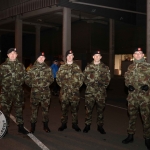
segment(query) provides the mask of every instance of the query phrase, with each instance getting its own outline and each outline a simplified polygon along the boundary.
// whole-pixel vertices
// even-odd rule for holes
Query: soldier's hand
[[[129,85],[128,88],[129,91],[131,92],[135,90],[135,88],[131,85]]]
[[[148,91],[149,88],[148,85],[143,85],[142,87],[141,85],[141,90],[146,91]]]

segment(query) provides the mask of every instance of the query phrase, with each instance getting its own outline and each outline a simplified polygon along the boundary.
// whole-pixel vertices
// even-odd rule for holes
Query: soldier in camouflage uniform
[[[102,134],[106,134],[105,130],[103,128],[103,113],[105,106],[106,89],[110,81],[110,73],[109,69],[105,64],[100,61],[102,57],[99,50],[93,53],[93,57],[94,61],[88,65],[87,66],[84,71],[84,83],[86,84],[85,99],[86,116],[85,119],[85,127],[83,131],[85,133],[86,133],[90,130],[90,126],[92,121],[92,111],[95,104],[96,104],[97,110],[97,130]]]
[[[66,53],[66,57],[67,61],[64,65],[61,65],[58,71],[56,76],[56,80],[58,84],[61,88],[60,93],[60,99],[62,111],[62,115],[61,120],[62,125],[60,126],[58,130],[61,131],[62,131],[67,128],[67,124],[68,116],[69,105],[71,105],[72,121],[72,128],[76,130],[77,132],[82,130],[78,127],[78,110],[80,98],[79,95],[79,89],[83,83],[83,74],[80,69],[78,65],[73,62],[74,55],[72,50],[68,50]]]
[[[25,134],[29,133],[24,129],[23,123],[24,125],[22,110],[23,112],[22,106],[23,108],[24,100],[24,96],[22,86],[24,82],[25,70],[25,69],[22,63],[19,62],[17,58],[17,53],[16,48],[10,48],[7,52],[7,56],[8,56],[7,60],[0,66],[0,75],[1,93],[1,97],[0,101],[2,112],[3,112],[5,116],[7,121],[7,124],[9,127],[10,113],[12,105],[14,106],[16,115],[16,121],[18,125],[18,132]]]
[[[50,132],[50,130],[48,126],[49,119],[48,114],[50,102],[51,94],[50,96],[50,91],[49,87],[52,83],[54,81],[51,69],[44,61],[45,60],[45,56],[43,52],[39,54],[39,56],[30,70],[26,73],[25,82],[30,88],[31,86],[31,93],[30,100],[32,112],[31,119],[31,128],[30,132],[33,133],[34,133],[35,129],[35,125],[37,121],[38,108],[40,103],[41,103],[43,120],[43,128],[45,131],[46,132]]]
[[[149,90],[150,84],[150,64],[145,61],[143,52],[141,48],[136,48],[134,51],[133,58],[134,56],[133,64],[131,64],[128,68],[127,72],[125,74],[125,83],[128,88],[129,93],[127,98],[128,102],[129,123],[129,126],[127,130],[128,136],[127,138],[122,141],[122,143],[127,144],[134,141],[133,136],[135,132],[135,126],[138,113],[140,111],[143,123],[143,129],[144,133],[145,143],[148,149],[150,149],[150,88]]]

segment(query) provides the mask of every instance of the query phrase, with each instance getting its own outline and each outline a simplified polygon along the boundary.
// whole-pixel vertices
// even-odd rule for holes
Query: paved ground
[[[127,95],[125,91],[124,83],[124,79],[121,77],[115,77],[111,82],[107,90],[108,96],[106,100],[107,105],[105,111],[105,122],[104,127],[106,131],[106,135],[102,135],[97,131],[96,120],[96,110],[94,107],[93,114],[93,118],[92,122],[91,129],[88,133],[78,132],[74,131],[71,126],[71,115],[69,112],[68,128],[62,132],[58,132],[58,128],[61,124],[60,121],[61,111],[58,97],[52,96],[50,109],[49,116],[50,119],[49,126],[51,130],[51,133],[44,133],[43,128],[41,117],[41,110],[39,107],[38,121],[36,125],[36,130],[33,139],[38,138],[36,139],[40,140],[35,143],[29,136],[33,136],[31,133],[28,137],[27,135],[23,135],[17,132],[17,125],[11,120],[9,129],[8,133],[4,138],[0,139],[0,150],[5,150],[9,149],[14,150],[35,150],[42,149],[36,144],[38,144],[46,150],[48,149],[51,150],[98,150],[146,150],[143,137],[142,124],[139,116],[137,120],[137,130],[135,135],[135,139],[133,143],[125,145],[120,142],[127,136],[126,130],[128,125],[128,119],[126,107],[127,102],[126,101],[126,97]],[[25,127],[30,130],[30,116],[31,114],[29,100],[29,95],[30,89],[25,87],[25,94],[26,98],[24,112]],[[79,111],[79,125],[82,130],[84,127],[84,119],[85,115],[84,102],[84,88],[81,89],[81,101]],[[11,114],[14,115],[13,108]]]

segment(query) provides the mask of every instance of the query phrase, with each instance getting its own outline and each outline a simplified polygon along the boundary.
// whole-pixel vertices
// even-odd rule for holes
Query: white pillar
[[[112,19],[110,19],[109,22],[110,23],[109,28],[109,65],[111,76],[112,78],[114,75],[114,48],[115,34],[115,29],[114,20]]]
[[[36,60],[40,52],[40,30],[41,26],[39,25],[37,25],[36,28],[36,47],[35,54],[36,58],[35,58]]]
[[[63,10],[63,36],[62,40],[63,38],[62,45],[63,50],[62,48],[63,61],[64,60],[66,59],[65,56],[66,51],[71,49],[71,9],[69,8],[64,7]]]
[[[22,20],[18,18],[20,17],[18,16],[16,17],[15,26],[15,46],[17,50],[19,62],[20,60],[22,63]]]
[[[149,62],[150,64],[150,0],[147,0],[147,33],[146,31],[147,35],[147,37],[146,44],[147,42],[146,46],[146,50],[147,62]]]

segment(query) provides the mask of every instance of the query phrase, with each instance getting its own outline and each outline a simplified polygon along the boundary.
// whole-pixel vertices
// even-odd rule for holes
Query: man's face
[[[15,61],[17,56],[17,53],[13,51],[11,53],[7,54],[8,57],[10,61]]]
[[[144,57],[144,56],[143,52],[139,51],[136,51],[133,55],[134,59],[139,60]]]
[[[97,63],[101,61],[99,60],[103,57],[99,54],[94,54],[96,55],[93,55],[94,62]]]
[[[43,56],[39,56],[37,60],[39,63],[43,63],[45,61],[45,57]]]
[[[70,63],[74,62],[73,61],[74,55],[72,54],[68,54],[66,58],[67,58],[67,62]]]
[[[54,64],[58,65],[58,62],[54,61]]]

